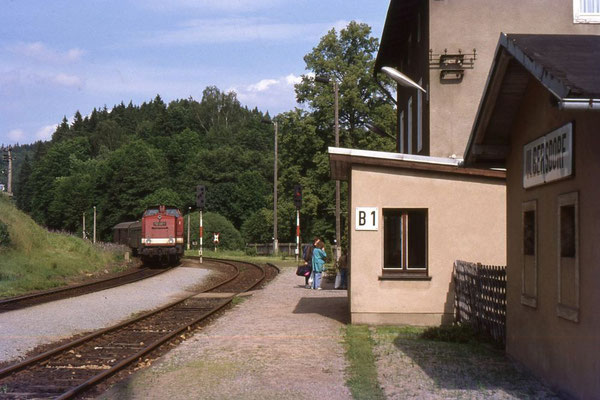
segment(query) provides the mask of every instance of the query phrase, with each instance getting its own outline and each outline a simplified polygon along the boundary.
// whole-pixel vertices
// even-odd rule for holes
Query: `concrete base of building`
[[[351,315],[351,323],[354,324],[381,325],[402,325],[425,326],[435,326],[451,324],[454,319],[454,315],[451,313],[367,313],[353,312]]]

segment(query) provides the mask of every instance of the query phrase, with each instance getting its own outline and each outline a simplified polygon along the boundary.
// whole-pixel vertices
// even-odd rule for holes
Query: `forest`
[[[379,44],[368,25],[351,21],[342,31],[331,29],[305,57],[306,71],[295,90],[299,107],[272,117],[268,112],[242,106],[233,92],[225,92],[214,86],[205,88],[200,98],[177,99],[165,104],[160,95],[140,105],[120,103],[110,108],[105,106],[76,113],[69,120],[65,115],[49,141],[17,146],[13,150],[15,172],[13,184],[16,204],[41,224],[52,230],[66,231],[81,235],[83,213],[90,220],[93,207],[97,210],[98,232],[100,240],[111,240],[111,228],[118,223],[138,219],[146,206],[166,203],[180,208],[184,214],[194,211],[196,186],[205,184],[207,216],[214,231],[227,231],[221,245],[237,249],[247,243],[266,243],[273,239],[274,121],[278,123],[278,234],[280,242],[295,241],[295,209],[292,196],[294,185],[302,185],[303,201],[300,211],[302,240],[318,235],[331,242],[335,236],[334,199],[335,184],[330,177],[327,148],[334,145],[334,86],[315,81],[314,76],[324,76],[339,83],[340,147],[394,152],[395,142],[391,136],[378,136],[365,129],[368,121],[393,134],[395,117],[393,103],[378,86],[373,77],[374,57]],[[342,223],[346,222],[346,185],[342,184]],[[393,91],[391,82],[383,82],[389,91]]]

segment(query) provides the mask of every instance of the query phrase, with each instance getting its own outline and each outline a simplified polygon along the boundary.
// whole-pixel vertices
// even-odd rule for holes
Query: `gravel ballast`
[[[343,343],[343,328],[348,314],[346,291],[332,290],[309,290],[302,286],[303,278],[295,276],[294,269],[285,269],[263,290],[259,290],[245,301],[226,313],[211,325],[169,353],[150,368],[137,373],[128,381],[116,386],[98,398],[105,399],[121,398],[136,399],[291,399],[352,399],[351,394],[345,384],[345,374],[346,364]]]
[[[118,287],[69,299],[62,300],[0,314],[0,363],[23,357],[26,353],[39,345],[54,342],[81,333],[95,330],[113,325],[139,312],[154,309],[188,295],[185,289],[202,282],[210,273],[207,269],[179,267],[152,278]]]

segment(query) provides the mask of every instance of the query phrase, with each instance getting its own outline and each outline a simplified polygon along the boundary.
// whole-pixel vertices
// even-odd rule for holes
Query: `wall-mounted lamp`
[[[390,134],[380,127],[369,122],[367,122],[366,124],[365,122],[365,127],[370,131],[382,137],[386,138],[390,138],[396,140],[394,136]]]
[[[402,86],[415,88],[422,91],[423,93],[427,93],[426,90],[402,73],[395,69],[390,67],[382,67],[381,70],[383,72],[395,81]]]

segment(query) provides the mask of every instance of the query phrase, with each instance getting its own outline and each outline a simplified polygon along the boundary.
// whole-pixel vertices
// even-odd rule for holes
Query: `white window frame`
[[[579,23],[596,24],[600,23],[600,12],[596,13],[585,13],[582,9],[581,4],[582,6],[582,1],[592,1],[600,4],[600,0],[573,0],[573,19],[574,23]]]
[[[558,196],[557,219],[557,252],[558,294],[557,315],[562,318],[575,322],[579,321],[580,292],[579,252],[579,227],[578,192],[573,192]],[[575,286],[575,295],[574,304],[564,304],[561,297],[562,289],[562,277],[563,259],[561,252],[561,208],[565,206],[573,206],[574,210],[575,256],[573,261]]]
[[[423,131],[422,127],[423,115],[423,106],[422,108],[423,101],[423,97],[422,92],[418,89],[417,96],[417,149],[416,153],[419,154],[423,149]],[[423,86],[423,79],[421,78],[418,82],[419,86]]]
[[[405,131],[404,126],[405,118],[404,116],[405,114],[403,109],[400,113],[399,121],[399,139],[400,143],[399,150],[400,153],[404,153],[404,143]]]
[[[537,271],[538,267],[538,220],[539,216],[537,212],[537,200],[533,200],[522,203],[521,216],[521,234],[524,235],[525,219],[525,213],[531,211],[534,213],[534,245],[533,264],[534,262],[533,271],[533,293],[527,293],[526,290],[525,264],[527,255],[525,254],[524,237],[521,235],[521,244],[522,248],[521,253],[523,263],[521,269],[522,275],[521,304],[535,308],[537,307],[538,275]]]
[[[413,101],[412,96],[408,98],[407,109],[407,149],[406,153],[409,154],[413,154],[412,141],[412,127]]]

